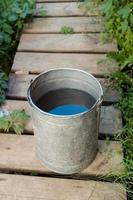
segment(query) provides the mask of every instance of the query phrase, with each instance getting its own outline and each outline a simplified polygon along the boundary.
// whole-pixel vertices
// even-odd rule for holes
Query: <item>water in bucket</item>
[[[46,112],[56,115],[73,115],[81,113],[90,109],[94,104],[96,100],[95,100],[93,96],[92,96],[88,93],[80,90],[74,89],[70,89],[64,88],[66,89],[60,89],[52,91],[49,92],[43,95],[36,103],[37,107]]]

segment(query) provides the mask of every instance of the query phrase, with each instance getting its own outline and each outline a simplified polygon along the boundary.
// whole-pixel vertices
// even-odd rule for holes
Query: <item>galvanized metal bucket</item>
[[[65,174],[71,174],[76,173],[82,170],[88,166],[92,162],[96,155],[98,147],[98,131],[99,123],[100,107],[102,100],[103,95],[103,91],[101,86],[97,79],[90,74],[84,71],[78,69],[66,68],[58,68],[45,72],[41,74],[33,81],[29,87],[28,92],[28,100],[32,108],[33,127],[35,135],[37,154],[41,160],[44,165],[51,170],[58,173]],[[71,88],[81,90],[89,93],[96,99],[95,103],[90,110],[75,115],[61,116],[55,115],[45,112],[37,107],[36,103],[39,98],[50,91],[56,90],[62,88]]]

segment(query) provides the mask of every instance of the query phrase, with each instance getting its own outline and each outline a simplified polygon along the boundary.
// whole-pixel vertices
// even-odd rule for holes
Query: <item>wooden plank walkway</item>
[[[0,169],[5,169],[17,171],[34,172],[46,174],[56,174],[53,172],[51,172],[47,169],[42,166],[40,161],[36,158],[35,151],[33,136],[24,135],[20,136],[14,135],[13,134],[7,135],[0,134],[0,159],[1,157],[0,165]],[[123,155],[122,152],[122,148],[119,142],[115,141],[108,142],[103,140],[99,140],[99,152],[96,157],[95,159],[88,168],[82,171],[81,173],[73,175],[68,175],[71,177],[83,177],[90,176],[105,175],[109,173],[118,174],[116,175],[121,174],[124,169],[122,163],[122,159]]]
[[[113,51],[117,48],[116,47],[115,43],[111,43],[109,44],[100,42],[100,34],[93,33],[89,33],[85,35],[83,34],[73,34],[69,35],[59,34],[24,34],[21,36],[20,43],[18,47],[18,51],[37,52],[68,52],[91,53],[103,53]]]
[[[46,16],[49,17],[63,17],[61,16],[69,17],[86,16],[97,16],[97,13],[91,12],[86,10],[85,5],[84,7],[83,3],[79,2],[61,2],[57,3],[53,1],[51,4],[51,2],[45,3],[38,3],[36,6],[37,8],[34,14],[35,17],[40,17],[38,16],[42,17],[41,13],[39,12],[45,10],[46,12]]]
[[[54,68],[69,67],[67,66],[74,68],[74,67],[85,70],[95,75],[102,76],[103,76],[107,69],[102,65],[98,65],[97,62],[105,58],[105,54],[83,54],[85,53],[79,55],[79,53],[49,53],[25,52],[17,52],[15,57],[13,66],[12,71],[15,72],[20,73],[18,72],[26,73],[37,74],[42,72],[45,70]],[[112,70],[114,69],[110,67],[108,70]]]
[[[8,100],[3,107],[4,110],[25,109],[30,115],[30,109],[26,99],[27,93],[27,89],[30,83],[37,75],[43,71],[55,68],[66,67],[83,69],[91,73],[98,78],[102,85],[104,92],[104,100],[101,109],[99,132],[99,144],[99,151],[95,159],[88,168],[77,174],[71,175],[60,175],[50,171],[44,167],[38,159],[35,153],[35,149],[32,126],[32,121],[30,120],[25,128],[23,135],[19,136],[12,133],[6,134],[0,133],[0,200],[40,200],[44,199],[51,200],[109,200],[126,200],[126,193],[124,187],[120,184],[101,182],[96,178],[111,173],[115,175],[122,174],[124,170],[123,162],[123,155],[121,143],[114,140],[108,141],[105,137],[114,137],[122,130],[122,120],[120,111],[114,105],[120,98],[120,94],[115,89],[110,87],[110,82],[104,77],[107,72],[112,73],[115,67],[107,67],[107,65],[101,63],[100,66],[97,62],[104,58],[107,52],[112,51],[117,48],[115,42],[106,44],[103,44],[100,39],[100,32],[102,29],[102,25],[97,17],[96,13],[86,12],[83,3],[72,0],[37,0],[36,10],[34,14],[34,20],[23,31],[10,75],[9,80],[9,85],[7,93]],[[62,26],[69,26],[73,28],[74,33],[69,35],[65,35],[61,33]],[[42,17],[39,12],[46,9],[46,17]],[[95,179],[95,182],[89,179]]]
[[[55,179],[41,177],[37,177],[13,175],[5,175],[1,174],[0,177],[0,199],[3,200],[78,200],[90,200],[88,199],[95,200],[103,200],[107,199],[107,200],[111,199],[116,200],[121,200],[125,199],[125,192],[124,188],[120,185],[118,184],[114,184],[99,182],[92,181],[72,180],[59,179],[53,178]]]
[[[73,27],[74,34],[75,33],[85,33],[89,32],[96,33],[100,32],[102,29],[102,25],[101,27],[100,21],[98,18],[91,16],[89,18],[87,17],[65,17],[47,18],[35,18],[33,22],[34,23],[29,24],[27,28],[23,31],[26,33],[60,33],[61,31],[61,27],[66,26]]]

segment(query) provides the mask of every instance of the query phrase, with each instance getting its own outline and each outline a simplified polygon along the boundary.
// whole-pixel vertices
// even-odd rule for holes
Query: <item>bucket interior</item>
[[[99,99],[101,99],[102,94],[102,90],[100,85],[96,79],[92,76],[87,73],[84,72],[79,70],[65,69],[59,69],[55,70],[52,70],[47,72],[40,75],[34,80],[29,89],[29,94],[33,105],[35,105],[41,110],[51,114],[58,115],[73,115],[88,111],[94,106]]]

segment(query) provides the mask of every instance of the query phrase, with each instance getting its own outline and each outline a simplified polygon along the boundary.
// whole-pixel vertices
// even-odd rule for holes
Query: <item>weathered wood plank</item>
[[[0,199],[3,200],[89,200],[87,199],[96,200],[107,200],[111,199],[116,200],[126,200],[126,192],[123,186],[119,184],[103,182],[90,181],[76,180],[61,179],[55,178],[53,179],[44,177],[24,176],[20,175],[16,175],[0,174]]]
[[[31,81],[36,77],[35,75],[31,75],[17,74],[10,74],[9,77],[9,81],[7,93],[7,95],[6,93],[7,97],[15,99],[27,99],[27,90],[29,86]]]
[[[104,43],[100,41],[100,34],[92,33],[88,33],[90,34],[72,34],[68,35],[60,34],[22,34],[18,48],[18,51],[29,51],[38,52],[36,51],[43,52],[87,52],[87,53],[91,52],[98,53],[98,52],[103,53],[113,51],[116,49],[116,43]]]
[[[116,70],[115,67],[104,64],[103,63],[99,64],[97,63],[106,57],[106,54],[80,54],[74,53],[76,54],[62,53],[63,54],[57,53],[45,53],[17,52],[15,56],[14,62],[12,67],[12,71],[15,72],[22,71],[26,72],[26,71],[31,73],[38,74],[46,70],[49,70],[55,68],[64,68],[62,67],[78,68],[86,71],[94,75],[103,76],[109,73],[109,74]]]
[[[119,110],[113,106],[102,106],[101,108],[100,125],[99,129],[99,133],[110,135],[115,135],[120,133],[122,129],[122,118],[120,110]]]
[[[24,30],[25,33],[60,33],[62,27],[67,26],[73,28],[74,32],[74,33],[95,32],[100,32],[102,28],[101,27],[100,21],[98,18],[94,17],[58,17],[54,18],[34,18],[33,22],[29,23],[27,27]]]
[[[96,16],[97,14],[93,12],[93,13],[87,10],[86,9],[83,3],[79,2],[61,2],[57,3],[58,2],[54,3],[37,3],[36,8],[36,10],[34,14],[36,16],[42,16],[40,11],[46,11],[46,16],[51,16],[49,17],[57,16],[55,17],[60,16],[68,16],[66,17],[73,16]]]
[[[19,74],[15,74],[11,73],[9,78],[9,82],[8,86],[7,95],[8,98],[19,99],[26,99],[27,97],[27,90],[30,83],[36,76],[37,75],[31,75]],[[106,79],[99,79],[100,83],[101,82],[104,92],[104,101],[109,103],[110,102],[115,102],[119,100],[120,96],[118,93],[119,92],[115,90],[110,87],[108,87],[109,83],[110,82]]]
[[[4,169],[17,170],[28,172],[32,171],[40,173],[49,174],[56,174],[53,172],[51,172],[42,165],[40,161],[37,157],[35,153],[35,146],[33,136],[23,135],[19,136],[10,134],[0,134],[0,170]],[[116,141],[112,141],[108,142],[101,140],[99,140],[99,150],[95,159],[89,166],[89,167],[78,174],[74,175],[72,175],[72,177],[81,176],[85,177],[90,175],[91,176],[104,175],[110,173],[116,174],[120,174],[123,172],[124,168],[122,161],[123,157],[122,148],[120,143]]]
[[[99,133],[105,134],[108,135],[114,135],[120,132],[122,128],[122,119],[120,111],[112,106],[102,106],[101,109],[100,125],[99,129]],[[11,111],[15,109],[25,109],[28,114],[31,115],[31,111],[30,106],[29,106],[27,101],[7,100],[5,104],[2,108],[6,110]],[[30,120],[25,129],[25,132],[31,133],[33,132],[32,127],[32,121]]]

